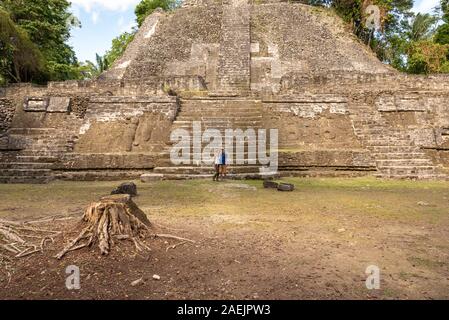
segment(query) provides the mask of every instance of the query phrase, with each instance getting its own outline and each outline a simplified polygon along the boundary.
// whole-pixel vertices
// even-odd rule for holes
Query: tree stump
[[[137,250],[150,249],[141,240],[152,225],[143,211],[133,202],[130,195],[113,195],[103,197],[97,202],[90,204],[84,213],[82,219],[82,223],[86,225],[77,237],[70,242],[61,252],[56,255],[56,259],[60,259],[69,252],[97,244],[102,254],[107,255],[115,240],[130,240],[134,242]]]

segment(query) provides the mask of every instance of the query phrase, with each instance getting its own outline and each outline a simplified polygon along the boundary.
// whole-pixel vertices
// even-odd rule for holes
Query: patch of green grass
[[[312,188],[355,188],[365,190],[373,189],[380,190],[414,189],[419,190],[432,190],[430,189],[438,190],[445,189],[449,195],[449,181],[421,181],[399,180],[385,180],[372,177],[361,177],[357,178],[286,178],[281,180],[295,184],[299,187]]]
[[[422,267],[424,267],[432,269],[436,269],[443,268],[447,266],[446,262],[431,260],[427,258],[423,258],[414,256],[415,257],[410,257],[409,256],[408,261],[415,266]]]
[[[337,219],[342,216],[355,217],[361,220],[372,217],[391,220],[404,221],[414,220],[423,222],[440,223],[449,220],[449,186],[449,182],[400,181],[380,180],[368,177],[362,178],[286,178],[281,181],[295,184],[296,188],[295,192],[279,192],[273,189],[263,189],[263,181],[226,181],[218,183],[208,180],[170,181],[153,182],[145,184],[137,181],[139,195],[135,200],[142,209],[165,215],[209,216],[219,213],[238,216],[264,215],[268,217],[276,215],[295,220],[318,219],[333,228]],[[58,181],[45,185],[0,185],[0,216],[26,217],[36,215],[44,215],[59,214],[76,210],[82,211],[89,203],[108,193],[117,186],[120,182],[62,182]],[[430,206],[417,206],[418,201],[428,202]],[[247,185],[254,188],[245,188],[238,185]]]

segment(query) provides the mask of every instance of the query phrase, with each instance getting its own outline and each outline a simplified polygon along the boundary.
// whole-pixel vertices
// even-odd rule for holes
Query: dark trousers
[[[219,165],[215,165],[215,173],[213,179],[213,181],[218,181],[220,173],[220,167]]]

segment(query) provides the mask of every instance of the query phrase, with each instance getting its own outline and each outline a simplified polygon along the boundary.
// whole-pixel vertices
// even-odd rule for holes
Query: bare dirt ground
[[[98,248],[84,249],[69,254],[60,262],[52,256],[65,245],[70,233],[43,253],[13,261],[10,278],[5,270],[0,271],[0,299],[347,299],[449,299],[449,182],[405,182],[376,180],[371,178],[353,179],[286,179],[296,184],[297,188],[292,194],[263,189],[260,181],[231,182],[187,181],[138,184],[139,196],[133,199],[147,214],[152,222],[166,229],[170,233],[195,240],[196,244],[186,244],[167,251],[168,246],[178,242],[158,239],[146,241],[153,249],[147,253],[136,254],[132,245],[121,243],[106,257],[100,255]],[[81,215],[86,206],[112,190],[118,182],[57,182],[47,185],[0,185],[0,219],[29,220],[58,215]],[[81,274],[81,289],[69,291],[66,287],[66,268],[69,264],[79,266]],[[381,271],[381,289],[367,290],[365,269],[370,265],[377,265]],[[46,227],[72,229],[77,220],[62,223],[48,223]],[[143,278],[140,284],[132,286],[131,282]],[[155,274],[160,276],[160,280],[152,279]]]

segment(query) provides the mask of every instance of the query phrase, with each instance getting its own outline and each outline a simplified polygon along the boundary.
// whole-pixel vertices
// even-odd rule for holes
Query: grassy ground
[[[154,251],[157,261],[149,270],[134,260],[139,273],[129,271],[121,286],[109,296],[98,295],[98,289],[83,292],[93,297],[176,298],[381,298],[449,298],[449,182],[382,181],[371,178],[343,179],[284,179],[296,185],[296,189],[292,194],[263,189],[261,181],[227,182],[216,183],[209,181],[171,181],[146,184],[137,183],[139,194],[135,201],[156,223],[183,230],[181,234],[197,239],[200,245],[174,252],[166,262],[164,250]],[[81,212],[88,203],[110,192],[118,182],[56,182],[48,185],[0,185],[0,218],[15,219],[33,219],[38,217]],[[160,268],[170,275],[170,281],[158,283],[164,288],[154,297],[129,287],[129,281],[141,274],[151,273]],[[370,265],[377,265],[381,270],[381,289],[372,291],[365,288],[365,268]],[[15,283],[15,292],[34,283],[20,282]],[[153,284],[150,280],[144,287],[149,290]],[[199,273],[192,272],[192,266],[196,266]],[[38,294],[30,297],[42,297]]]

